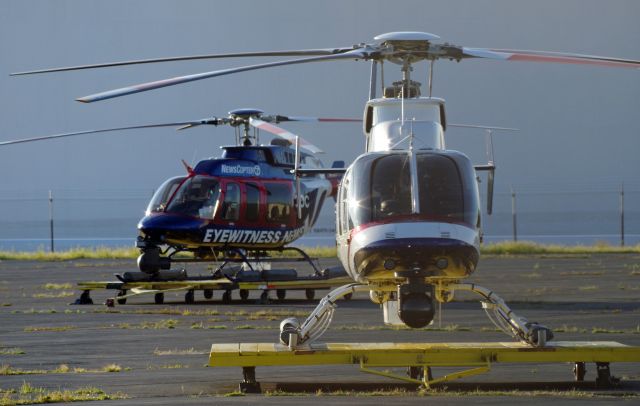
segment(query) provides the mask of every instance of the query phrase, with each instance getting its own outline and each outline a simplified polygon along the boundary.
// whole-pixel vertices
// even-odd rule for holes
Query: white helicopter
[[[316,308],[302,324],[295,317],[283,320],[280,326],[280,341],[292,349],[306,346],[319,338],[331,323],[337,299],[355,292],[369,292],[371,300],[383,306],[385,322],[417,328],[428,325],[435,316],[434,302],[451,302],[456,291],[471,291],[480,295],[487,315],[504,332],[529,345],[542,346],[553,337],[551,330],[516,315],[498,295],[486,288],[462,281],[475,271],[480,255],[481,221],[477,171],[488,171],[487,211],[490,215],[495,164],[491,153],[487,164],[474,166],[465,154],[445,149],[444,135],[447,125],[443,99],[432,97],[433,64],[440,59],[455,61],[475,58],[501,60],[593,65],[607,67],[640,68],[640,61],[567,53],[463,47],[439,42],[437,35],[423,32],[392,32],[375,37],[373,43],[341,48],[206,55],[121,62],[21,72],[25,74],[193,59],[269,56],[297,56],[302,58],[194,74],[106,91],[76,99],[87,103],[228,74],[279,66],[334,60],[371,60],[369,100],[365,106],[363,123],[367,149],[347,169],[338,191],[336,212],[338,257],[354,283],[337,288],[322,299]],[[423,61],[429,64],[428,97],[421,96],[420,83],[412,80],[413,64]],[[401,66],[402,80],[387,86],[384,81],[384,61]],[[293,173],[301,176],[312,171],[297,168],[297,162]],[[375,97],[378,86],[383,90],[382,98]]]

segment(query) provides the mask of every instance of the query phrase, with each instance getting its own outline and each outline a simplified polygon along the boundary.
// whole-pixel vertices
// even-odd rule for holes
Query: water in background
[[[611,187],[605,190],[566,190],[558,192],[530,189],[516,193],[517,237],[520,241],[532,241],[545,244],[588,245],[604,242],[614,245],[621,245],[620,191]],[[136,224],[142,216],[150,195],[136,190],[103,190],[93,191],[66,190],[54,192],[53,208],[55,244],[56,252],[76,247],[133,247],[137,235]],[[32,251],[40,249],[50,251],[49,205],[48,192],[0,192],[0,250]],[[483,216],[483,226],[486,242],[513,240],[512,199],[510,191],[495,194],[493,216]],[[295,245],[309,247],[335,245],[333,201],[329,200],[323,209],[313,232],[296,241]],[[625,246],[640,244],[640,188],[625,191],[624,201]]]

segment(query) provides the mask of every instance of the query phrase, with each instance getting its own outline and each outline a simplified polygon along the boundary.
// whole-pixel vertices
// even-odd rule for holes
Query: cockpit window
[[[429,153],[421,152],[415,155],[416,169],[411,171],[412,159],[410,153],[380,154],[369,154],[358,159],[354,164],[351,172],[353,179],[349,187],[343,210],[348,212],[349,222],[349,229],[371,222],[382,221],[399,216],[410,216],[426,221],[463,223],[473,227],[477,226],[479,207],[479,199],[475,172],[471,163],[467,157],[456,152],[445,151]],[[415,211],[412,202],[414,198],[417,204]],[[412,183],[412,172],[417,177]]]
[[[411,214],[412,207],[411,200],[411,187],[410,160],[409,155],[401,154],[384,156],[376,160],[371,167],[371,198],[372,220],[375,221],[381,220],[389,216]]]
[[[166,210],[167,212],[183,214],[208,219],[213,219],[215,215],[218,203],[218,199],[220,195],[219,182],[214,178],[203,176],[194,176],[183,183],[170,203]]]
[[[148,215],[152,213],[161,212],[166,209],[166,205],[170,198],[171,198],[178,187],[184,180],[187,177],[181,176],[178,177],[170,178],[162,184],[154,194],[147,208],[146,213]]]
[[[421,214],[425,215],[434,219],[451,220],[459,222],[464,222],[465,218],[465,204],[463,183],[459,172],[455,162],[450,158],[446,156],[431,154],[422,154],[417,157],[417,168],[418,177],[420,210]]]

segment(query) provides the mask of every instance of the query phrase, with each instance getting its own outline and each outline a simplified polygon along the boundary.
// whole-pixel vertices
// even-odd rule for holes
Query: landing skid
[[[188,276],[185,270],[162,270],[154,274],[139,272],[126,272],[122,274],[116,274],[118,281],[81,282],[76,285],[83,292],[74,304],[93,304],[90,294],[93,289],[117,290],[116,296],[107,299],[105,304],[110,307],[116,304],[124,305],[130,297],[142,295],[154,295],[154,303],[159,304],[164,303],[164,295],[168,292],[185,291],[185,304],[195,303],[195,291],[202,291],[205,299],[212,299],[215,291],[223,291],[221,298],[223,303],[231,303],[233,291],[238,291],[240,300],[244,303],[248,301],[250,292],[255,291],[260,293],[257,303],[264,304],[284,301],[289,290],[304,290],[306,300],[313,300],[317,290],[330,289],[350,281],[343,268],[337,267],[320,270],[317,263],[317,259],[309,257],[304,251],[295,247],[285,247],[276,251],[293,251],[301,255],[291,258],[279,258],[265,257],[263,252],[255,256],[247,256],[244,252],[236,250],[234,255],[221,258],[217,267],[208,275]],[[307,262],[314,271],[309,275],[299,276],[295,269],[271,269],[271,264],[284,262]],[[230,266],[230,264],[241,264],[242,266]],[[271,297],[271,292],[275,292],[275,298]],[[204,262],[199,258],[196,262]]]
[[[471,291],[483,297],[482,305],[489,318],[500,330],[526,344],[538,347],[544,347],[548,340],[553,339],[553,333],[546,327],[534,322],[530,322],[526,319],[515,314],[498,295],[491,291],[478,285],[469,283],[438,283],[435,290],[437,299],[442,302],[450,301],[453,297],[455,291]],[[314,310],[302,324],[295,318],[289,318],[282,321],[280,325],[280,342],[293,350],[300,348],[313,343],[324,333],[331,323],[336,306],[336,300],[356,292],[368,292],[372,290],[372,286],[356,283],[352,283],[335,289],[323,298]],[[376,290],[389,289],[391,287],[376,287]]]

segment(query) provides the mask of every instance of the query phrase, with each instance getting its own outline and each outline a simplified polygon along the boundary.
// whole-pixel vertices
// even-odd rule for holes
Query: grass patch
[[[168,369],[183,369],[190,368],[190,366],[189,365],[177,364],[165,364],[163,365],[150,365],[146,368],[149,370]]]
[[[132,247],[115,248],[105,247],[97,247],[93,248],[74,248],[69,250],[56,252],[52,253],[43,249],[31,252],[13,251],[0,251],[0,260],[19,260],[42,261],[63,261],[79,259],[135,259],[139,254],[139,249]]]
[[[49,261],[65,261],[83,259],[136,259],[140,253],[138,248],[132,247],[110,248],[112,247],[97,246],[99,247],[78,247],[63,251],[52,252],[41,249],[37,251],[0,251],[0,260]],[[336,251],[335,247],[330,246],[326,247],[305,247],[305,251],[309,256],[323,258],[336,257]],[[288,251],[276,252],[272,254],[273,257],[286,258],[300,257],[298,253]],[[192,256],[184,254],[180,256],[188,258]]]
[[[215,309],[193,310],[188,309],[172,308],[150,309],[140,309],[132,310],[116,308],[118,309],[109,309],[101,308],[92,310],[93,313],[125,314],[138,314],[161,315],[190,316],[215,316],[220,315],[219,311]]]
[[[67,364],[60,364],[57,368],[50,370],[40,369],[30,370],[26,370],[18,368],[14,368],[7,364],[0,365],[0,376],[17,375],[29,375],[52,374],[82,373],[108,373],[121,372],[123,369],[119,364],[109,364],[97,369],[91,369],[76,367],[71,367]]]
[[[47,290],[55,290],[72,289],[73,287],[71,283],[64,283],[60,284],[56,283],[48,283],[44,285],[43,284],[43,288]]]
[[[537,272],[533,272],[526,274],[522,274],[521,277],[526,278],[533,279],[537,279],[542,277],[542,274],[541,274]]]
[[[481,250],[483,254],[490,255],[523,255],[564,254],[584,254],[627,253],[640,253],[640,245],[620,247],[611,245],[606,243],[597,243],[591,246],[579,245],[572,246],[539,244],[525,241],[519,242],[506,241],[502,242],[482,245]]]
[[[56,403],[62,403],[82,401],[93,401],[123,399],[128,398],[125,394],[118,392],[114,394],[109,394],[98,388],[92,387],[85,387],[74,390],[63,389],[59,390],[49,390],[44,388],[32,386],[30,383],[24,382],[18,390],[11,390],[0,392],[0,405],[7,406],[33,404]]]
[[[604,275],[604,272],[600,271],[571,271],[567,272],[560,272],[559,274],[563,276],[600,276]]]
[[[589,246],[583,245],[570,246],[537,244],[533,242],[522,241],[516,242],[507,241],[497,243],[485,244],[480,248],[484,255],[516,255],[573,254],[640,253],[640,245],[620,247],[603,242]],[[35,252],[7,251],[0,251],[0,260],[58,261],[64,261],[82,259],[135,259],[139,254],[139,249],[132,247],[115,248],[103,247],[96,247],[92,248],[74,248],[69,250],[52,253],[43,249]],[[304,247],[309,256],[317,258],[336,258],[336,247]],[[289,258],[300,256],[296,253],[287,251],[279,253],[273,253],[273,257]]]
[[[149,322],[144,322],[137,324],[124,323],[120,323],[116,326],[121,329],[175,329],[179,321],[175,319],[167,319],[163,320]]]
[[[74,296],[74,292],[64,291],[60,291],[62,292],[41,293],[37,293],[32,295],[33,298],[41,299],[46,298],[62,298]]]
[[[24,332],[57,332],[73,330],[77,328],[76,326],[68,325],[66,326],[54,326],[32,327],[26,327],[24,328]]]
[[[241,397],[246,396],[246,394],[240,391],[233,391],[235,392],[230,392],[223,395],[223,397]],[[267,393],[264,394],[267,395]]]
[[[58,312],[54,309],[36,309],[32,308],[30,309],[19,312],[20,311],[11,312],[13,313],[32,314],[54,314]]]
[[[622,330],[610,329],[595,327],[593,327],[591,331],[592,334],[622,334],[626,332],[627,331]]]
[[[22,355],[26,354],[22,349],[15,347],[0,347],[0,355],[6,355],[4,356],[13,355]]]
[[[559,327],[555,327],[553,328],[553,332],[564,333],[581,333],[583,334],[587,332],[587,330],[583,328],[581,328],[574,326],[562,325],[564,326]]]
[[[159,350],[157,347],[152,354],[159,356],[174,355],[200,355],[209,354],[209,352],[207,351],[196,350],[194,347],[187,349],[181,349]]]
[[[598,286],[594,285],[588,285],[586,286],[582,286],[578,288],[581,291],[593,291],[598,289]]]

